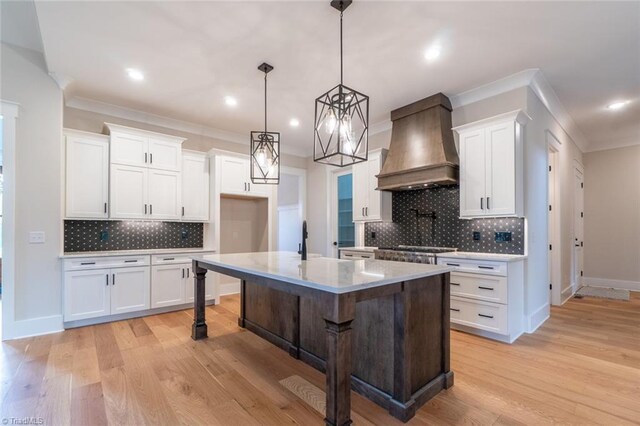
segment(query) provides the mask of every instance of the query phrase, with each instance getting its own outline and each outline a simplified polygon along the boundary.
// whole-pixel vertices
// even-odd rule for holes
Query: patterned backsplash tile
[[[103,221],[81,220],[65,220],[64,225],[64,252],[104,251],[121,250],[156,249],[179,248],[203,248],[203,223],[140,221]]]
[[[366,246],[389,247],[403,244],[424,246],[453,247],[461,251],[512,254],[524,254],[524,218],[505,218],[464,220],[459,218],[459,186],[447,186],[414,191],[393,192],[393,223],[365,223],[365,242]],[[511,241],[495,242],[495,232],[511,232]],[[480,232],[480,240],[473,240],[473,232]],[[431,212],[435,213],[435,219],[427,215]],[[375,239],[371,236],[375,232]]]

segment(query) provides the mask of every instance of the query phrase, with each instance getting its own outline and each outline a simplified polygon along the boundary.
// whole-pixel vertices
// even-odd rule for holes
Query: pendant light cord
[[[342,86],[343,82],[343,12],[341,9],[340,18],[340,79],[341,77],[340,83]]]
[[[267,72],[265,72],[264,80],[265,84],[265,88],[264,90],[265,94],[265,98],[264,102],[265,106],[265,121],[264,132],[266,135],[267,131]]]

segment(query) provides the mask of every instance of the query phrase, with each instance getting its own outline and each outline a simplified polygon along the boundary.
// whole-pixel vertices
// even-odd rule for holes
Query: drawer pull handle
[[[163,258],[164,261],[168,261],[175,260],[175,258],[171,257],[173,258]]]
[[[451,263],[447,263],[448,266],[453,266],[458,267],[461,265],[459,264]]]
[[[488,287],[480,286],[477,288],[485,290],[489,290],[493,291],[495,289],[493,288]]]
[[[368,259],[372,256],[367,256],[363,255],[360,257]]]
[[[112,285],[115,286],[115,274],[116,273],[112,274]]]
[[[109,286],[109,276],[110,275],[106,274],[106,286]]]
[[[462,285],[460,283],[450,282],[450,285],[458,286]]]
[[[494,317],[490,315],[480,314],[478,314],[478,316],[486,318],[493,319]]]
[[[494,268],[495,267],[489,266],[485,266],[479,265],[478,268],[482,269],[493,270]]]
[[[182,277],[184,280],[185,276],[185,270],[186,269],[182,268]]]
[[[126,260],[123,262],[128,263],[137,263],[138,260]]]
[[[353,257],[353,255],[351,254],[345,254],[345,257]]]
[[[451,311],[460,312],[460,309],[452,308],[450,308]]]
[[[190,274],[190,268],[188,268],[186,269],[187,273],[187,278],[189,278]]]
[[[95,262],[81,262],[81,265],[94,265],[97,263]]]

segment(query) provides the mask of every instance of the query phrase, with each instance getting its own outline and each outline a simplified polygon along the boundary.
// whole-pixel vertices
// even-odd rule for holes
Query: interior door
[[[209,221],[209,198],[207,194],[209,193],[209,178],[208,161],[206,157],[185,154],[183,157],[182,180],[182,205],[183,209],[182,216],[182,220],[205,221]]]
[[[580,166],[576,165],[574,172],[574,242],[573,265],[573,281],[574,291],[576,291],[582,286],[583,264],[584,229],[583,223],[584,219],[584,177],[583,170]]]
[[[460,213],[461,217],[473,217],[486,215],[485,202],[486,188],[485,184],[486,180],[486,165],[485,132],[483,128],[479,130],[465,132],[460,135],[460,159],[461,163],[460,172]]]
[[[181,216],[181,177],[180,172],[174,172],[170,171],[149,169],[148,173],[149,179],[148,193],[149,217],[154,219],[175,220],[179,220]]]
[[[97,269],[93,270],[73,271],[65,273],[65,281],[64,288],[65,294],[64,321],[72,321],[110,315],[110,271],[107,269]]]
[[[111,165],[111,180],[110,197],[111,201],[110,210],[110,217],[113,219],[142,219],[149,218],[148,213],[148,201],[147,197],[148,179],[148,168],[120,165]]]
[[[110,140],[110,147],[111,163],[131,166],[146,167],[148,162],[148,138],[143,136],[125,134],[123,133],[114,133],[112,132]]]
[[[485,156],[486,170],[486,194],[484,206],[487,215],[515,215],[516,201],[515,189],[516,173],[515,168],[516,164],[515,157],[515,122],[510,122],[488,127],[485,132],[485,146],[486,152]]]
[[[149,138],[148,147],[149,153],[148,166],[152,168],[165,170],[180,171],[182,166],[181,159],[181,144],[174,141],[168,141],[151,137]]]
[[[186,264],[173,264],[171,265],[160,265],[152,267],[151,292],[151,308],[155,308],[167,306],[171,306],[185,303],[185,290],[184,281],[186,278],[186,268],[190,265]]]
[[[135,267],[133,268],[111,269],[111,313],[112,315],[143,310],[150,308],[150,267]]]
[[[249,172],[249,165],[248,161],[240,158],[228,157],[222,157],[220,160],[220,191],[224,194],[245,194],[248,189],[247,187]]]
[[[106,140],[102,141],[74,136],[67,136],[66,151],[66,218],[108,218],[107,210],[109,194],[109,145]]]
[[[345,247],[353,247],[355,244],[355,227],[353,221],[353,193],[354,189],[353,184],[353,176],[351,170],[343,171],[333,172],[332,178],[331,201],[331,207],[332,211],[331,216],[332,238],[332,249],[330,255],[337,258],[339,254],[338,249]]]

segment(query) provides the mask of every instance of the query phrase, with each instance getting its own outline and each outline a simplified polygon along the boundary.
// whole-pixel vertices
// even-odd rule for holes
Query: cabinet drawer
[[[187,264],[191,267],[192,260],[192,256],[197,255],[206,255],[213,254],[216,252],[210,251],[212,252],[182,253],[173,254],[151,255],[151,265],[172,264]]]
[[[451,322],[492,332],[502,334],[508,334],[508,315],[507,306],[488,302],[476,301],[452,296],[450,302],[451,318]]]
[[[450,289],[451,295],[453,295],[504,304],[507,304],[507,294],[508,290],[507,277],[487,275],[452,272],[450,279]]]
[[[79,270],[83,270],[109,268],[113,268],[137,266],[147,266],[151,263],[148,255],[141,256],[108,256],[92,258],[82,258],[64,259],[64,271]]]
[[[341,250],[340,253],[340,259],[347,259],[345,260],[354,259],[374,259],[374,254],[371,252],[359,251],[355,251]]]
[[[445,265],[454,267],[456,272],[463,272],[478,273],[486,275],[494,275],[507,276],[507,262],[460,259],[442,257],[438,257],[437,262],[440,265]]]

